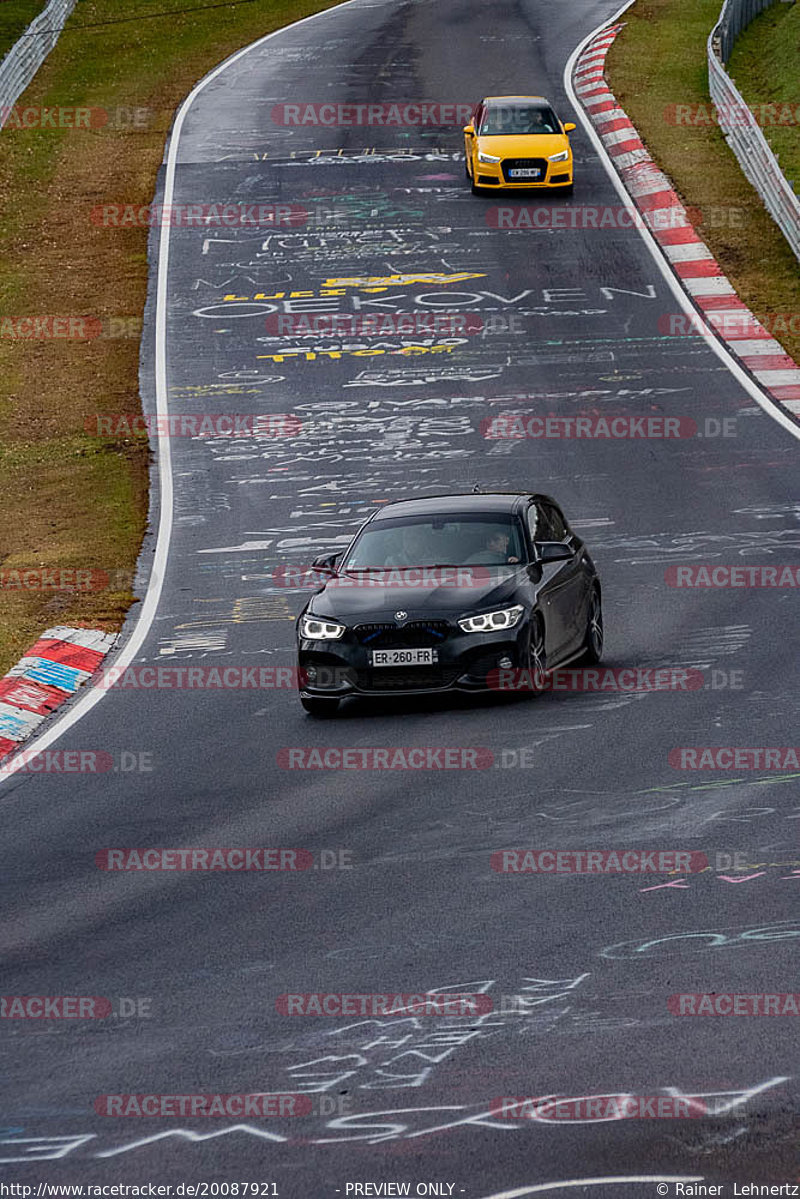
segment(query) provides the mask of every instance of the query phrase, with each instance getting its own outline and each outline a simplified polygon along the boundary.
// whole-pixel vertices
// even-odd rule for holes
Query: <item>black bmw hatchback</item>
[[[584,542],[571,530],[557,503],[543,494],[491,493],[436,496],[387,504],[370,517],[344,552],[318,557],[313,564],[324,580],[297,620],[300,702],[315,716],[333,716],[341,700],[349,696],[487,689],[544,690],[548,671],[575,661],[598,663],[602,652],[603,634],[600,581]]]

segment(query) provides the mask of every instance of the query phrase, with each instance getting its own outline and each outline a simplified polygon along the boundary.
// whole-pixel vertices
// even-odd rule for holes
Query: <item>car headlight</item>
[[[469,633],[476,633],[503,630],[512,628],[518,623],[523,613],[524,609],[520,604],[511,608],[500,610],[486,614],[465,618],[458,621],[459,628],[463,631]]]
[[[500,162],[501,158],[498,156],[494,156],[487,154],[483,151],[479,151],[478,156],[478,161],[482,163],[488,163],[495,164]]]
[[[567,161],[571,152],[567,149],[555,155],[549,156],[549,162],[560,162]]]
[[[345,626],[338,623],[324,620],[311,616],[306,615],[301,618],[300,625],[300,631],[301,637],[311,640],[335,640],[341,638],[345,631]]]

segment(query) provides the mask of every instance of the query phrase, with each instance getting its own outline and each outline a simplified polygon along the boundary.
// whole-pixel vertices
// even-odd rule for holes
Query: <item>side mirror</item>
[[[562,561],[566,561],[570,559],[574,556],[574,551],[567,543],[561,542],[549,541],[547,542],[538,542],[534,545],[537,552],[539,562],[546,563]]]
[[[343,551],[326,554],[316,557],[312,562],[312,567],[318,569],[329,571],[334,574],[336,573],[336,567],[339,560],[342,556]]]
[[[463,129],[464,134],[474,135],[475,130],[473,124],[467,124]]]
[[[564,130],[566,134],[576,129],[576,124],[572,122],[569,122],[564,125]]]

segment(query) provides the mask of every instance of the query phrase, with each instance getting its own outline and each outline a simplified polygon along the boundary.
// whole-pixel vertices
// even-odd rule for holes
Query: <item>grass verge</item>
[[[783,173],[793,182],[796,191],[800,191],[800,57],[800,4],[776,3],[757,18],[737,40],[727,69],[750,107],[771,104],[779,105],[785,117],[784,105],[789,105],[795,123],[779,124],[766,123],[762,126],[768,143],[779,158]]]
[[[44,7],[47,0],[15,0],[11,3],[7,1],[0,6],[0,60],[6,55],[12,46],[20,37],[30,23]]]
[[[710,123],[676,124],[676,105],[702,106],[710,114],[706,51],[707,37],[719,18],[721,0],[639,0],[622,18],[628,22],[610,49],[606,74],[609,85],[634,124],[652,156],[669,177],[685,205],[699,210],[698,230],[742,299],[761,320],[773,313],[787,314],[786,331],[775,331],[775,336],[796,361],[800,362],[800,271],[791,249],[742,172],[719,127]]]
[[[88,214],[97,203],[123,201],[139,205],[151,202],[171,114],[196,81],[230,53],[271,31],[311,13],[334,6],[339,0],[196,0],[128,0],[122,11],[118,0],[79,0],[56,46],[21,100],[26,106],[99,108],[112,111],[114,119],[102,127],[8,129],[0,133],[0,612],[0,675],[21,655],[49,624],[73,624],[118,629],[133,599],[130,582],[146,524],[149,450],[140,438],[95,438],[83,430],[99,412],[139,413],[138,378],[139,334],[147,284],[147,229],[95,228]],[[34,568],[106,571],[110,581],[100,591],[34,590],[19,586],[17,571]],[[44,315],[98,318],[103,332],[90,339],[23,338],[17,318]]]

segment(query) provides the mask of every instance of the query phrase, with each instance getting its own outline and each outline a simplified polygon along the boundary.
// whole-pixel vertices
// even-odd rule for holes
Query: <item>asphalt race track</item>
[[[302,227],[155,230],[142,388],[151,411],[156,401],[157,275],[165,244],[166,370],[171,413],[292,414],[294,419],[235,437],[170,438],[175,518],[161,597],[134,667],[292,667],[294,619],[310,592],[281,571],[343,544],[376,503],[475,487],[552,493],[587,542],[603,579],[608,666],[701,670],[699,689],[349,702],[333,722],[307,718],[292,688],[113,688],[55,746],[109,752],[132,769],[71,776],[18,774],[4,784],[0,885],[4,914],[4,994],[108,996],[118,1014],[100,1021],[3,1021],[0,1161],[14,1182],[271,1182],[285,1199],[333,1197],[360,1182],[441,1183],[440,1193],[479,1199],[584,1178],[598,1195],[654,1196],[658,1177],[785,1184],[797,1181],[797,1040],[792,1017],[675,1017],[666,1003],[672,993],[795,991],[799,879],[797,771],[674,769],[667,756],[678,746],[791,746],[796,728],[796,596],[790,589],[677,589],[664,579],[671,565],[798,564],[797,440],[763,411],[701,338],[663,335],[677,302],[636,229],[560,227],[508,231],[491,226],[496,197],[470,195],[459,128],[293,127],[274,123],[275,106],[301,102],[475,101],[486,93],[543,92],[570,121],[563,70],[575,47],[616,10],[611,2],[354,0],[237,55],[191,102],[179,133],[173,203],[294,204],[309,214]],[[712,869],[694,875],[509,874],[492,869],[491,854],[514,846],[546,850],[689,850],[707,853]],[[276,872],[100,871],[94,854],[107,847],[296,847],[314,854],[314,870]],[[307,1093],[312,1112],[291,1118],[120,1118],[95,1113],[102,1094]],[[667,440],[485,438],[485,422],[497,414],[584,414],[692,419],[704,435]],[[475,1017],[282,1015],[277,1000],[284,993],[412,994],[443,990],[489,995],[493,1010]],[[484,330],[464,338],[326,337],[281,331],[274,317],[319,313],[476,312]],[[422,747],[488,748],[494,764],[479,770],[288,769],[287,748]],[[606,1096],[693,1096],[695,1119],[498,1118],[498,1096]],[[621,204],[607,172],[579,123],[574,197],[509,200],[558,209]],[[145,546],[143,581],[155,561]]]

